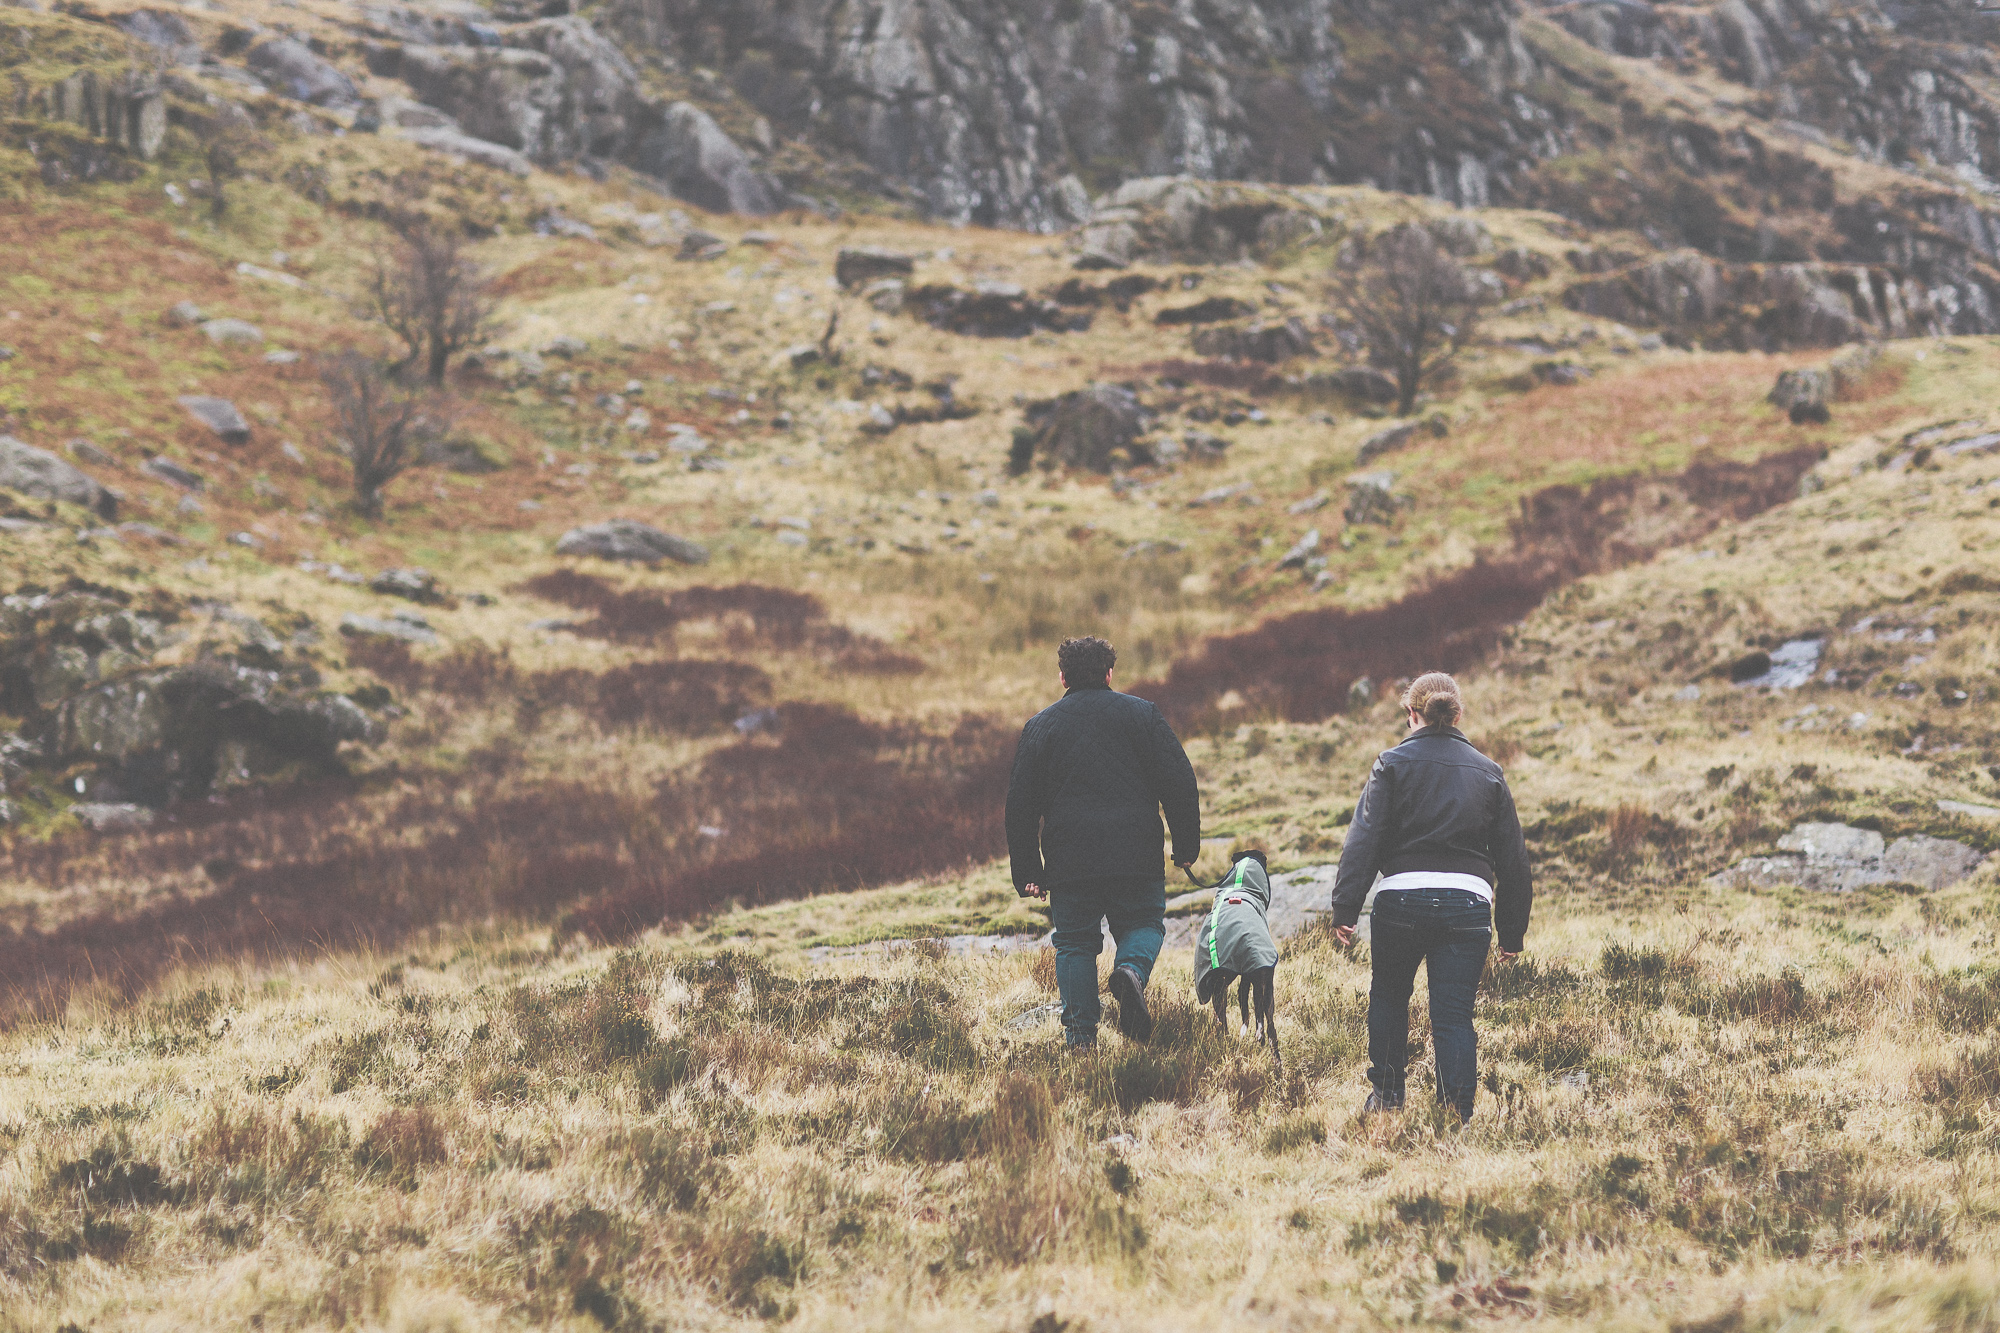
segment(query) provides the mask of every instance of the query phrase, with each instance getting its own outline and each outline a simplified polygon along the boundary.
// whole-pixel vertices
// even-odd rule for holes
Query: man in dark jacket
[[[1402,699],[1411,725],[1406,740],[1377,757],[1347,832],[1332,898],[1333,924],[1341,941],[1351,942],[1363,903],[1380,874],[1370,932],[1372,980],[1368,1017],[1372,1091],[1362,1113],[1403,1108],[1410,998],[1418,965],[1427,968],[1438,1099],[1469,1119],[1476,1093],[1475,993],[1495,934],[1503,963],[1521,951],[1533,897],[1529,863],[1514,803],[1500,766],[1476,750],[1456,725],[1464,709],[1458,686],[1448,674],[1420,675]]]
[[[1152,703],[1110,689],[1116,650],[1101,638],[1067,639],[1058,650],[1064,697],[1025,724],[1007,796],[1006,823],[1014,883],[1020,895],[1049,898],[1064,1024],[1071,1047],[1094,1046],[1100,1013],[1096,970],[1105,922],[1118,947],[1108,987],[1119,1003],[1119,1027],[1127,1037],[1144,1042],[1153,1030],[1143,993],[1164,938],[1165,880],[1161,863],[1161,808],[1172,832],[1174,863],[1191,866],[1200,853],[1198,786],[1191,766],[1169,723]]]

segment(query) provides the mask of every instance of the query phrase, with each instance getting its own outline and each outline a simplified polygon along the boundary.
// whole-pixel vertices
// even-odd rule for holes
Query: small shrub
[[[629,1164],[636,1175],[638,1191],[642,1197],[658,1206],[692,1212],[716,1193],[726,1177],[711,1153],[708,1138],[673,1126],[655,1125],[636,1128],[610,1146],[616,1159]]]
[[[1511,1050],[1515,1057],[1548,1073],[1563,1073],[1581,1068],[1596,1050],[1601,1033],[1600,1024],[1583,1020],[1536,1021],[1525,1033],[1514,1040]]]
[[[421,1169],[445,1160],[449,1146],[445,1126],[428,1107],[391,1109],[374,1123],[355,1150],[354,1158],[357,1169],[367,1173],[379,1174],[407,1189],[414,1189]]]
[[[58,1164],[47,1176],[47,1187],[54,1193],[75,1197],[87,1204],[142,1206],[180,1202],[184,1192],[168,1181],[159,1164],[135,1156],[129,1139],[122,1135],[102,1139],[87,1156]]]
[[[1325,1144],[1327,1134],[1325,1121],[1318,1112],[1305,1111],[1293,1114],[1273,1125],[1266,1135],[1265,1150],[1270,1155],[1281,1155],[1305,1146]]]

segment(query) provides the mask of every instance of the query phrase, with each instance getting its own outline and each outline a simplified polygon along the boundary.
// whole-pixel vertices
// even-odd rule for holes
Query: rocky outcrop
[[[262,621],[227,608],[191,608],[163,600],[136,610],[117,592],[81,585],[57,592],[33,592],[0,598],[0,710],[20,717],[35,761],[65,771],[86,770],[93,800],[154,805],[207,792],[227,763],[250,777],[327,769],[335,764],[340,744],[378,738],[381,724],[350,698],[323,690],[306,648],[313,637],[307,630],[283,639]]]
[[[245,63],[270,86],[296,100],[322,106],[351,106],[359,102],[358,90],[347,75],[299,41],[289,37],[278,37],[251,47],[245,57]]]
[[[2000,283],[1989,293],[1984,275],[1972,279],[1963,297],[1935,290],[1886,266],[1807,264],[1730,265],[1688,249],[1573,284],[1564,293],[1564,303],[1573,310],[1631,325],[1664,329],[1684,341],[1719,350],[1768,350],[1832,346],[1869,339],[1980,331],[1991,323],[1993,310],[2000,309]]]
[[[632,520],[615,519],[572,529],[560,538],[555,549],[557,554],[590,557],[627,562],[656,564],[664,560],[697,565],[706,563],[709,558],[707,549],[693,541],[666,533],[652,526]]]
[[[936,217],[1052,230],[1083,223],[1079,174],[1110,184],[1123,177],[1186,175],[1204,179],[1357,180],[1436,193],[1463,203],[1488,203],[1496,180],[1561,147],[1554,116],[1521,98],[1535,70],[1510,6],[1497,0],[1416,0],[1390,7],[1363,0],[1232,0],[1208,6],[1128,5],[1109,0],[916,0],[884,7],[847,0],[805,0],[780,7],[763,0],[617,0],[603,19],[628,41],[680,64],[718,70],[782,137],[804,139],[820,152],[853,158]],[[1122,262],[1109,221],[1092,252],[1110,267]],[[1343,39],[1351,32],[1380,55],[1350,66]],[[1455,116],[1449,108],[1482,108],[1486,114]]]
[[[1823,891],[1845,892],[1877,884],[1908,884],[1931,891],[1956,883],[1970,875],[1986,858],[1981,852],[1957,841],[1922,835],[1907,836],[1889,843],[1879,832],[1836,823],[1801,824],[1777,842],[1777,855],[1747,858],[1710,879],[1720,886],[1749,889],[1791,885]]]
[[[665,182],[674,195],[711,211],[763,215],[783,207],[787,195],[779,183],[757,170],[748,155],[728,137],[707,113],[686,102],[677,102],[666,108],[656,123],[641,136],[630,158],[632,165]]]
[[[0,435],[0,487],[31,498],[79,505],[107,519],[115,517],[118,497],[80,470],[51,453],[33,447],[11,436]]]
[[[1021,439],[1026,448],[1016,460],[1018,472],[1037,453],[1051,464],[1103,473],[1131,464],[1150,461],[1150,454],[1138,440],[1152,423],[1135,392],[1123,386],[1098,384],[1029,406],[1026,415],[1028,434]]]

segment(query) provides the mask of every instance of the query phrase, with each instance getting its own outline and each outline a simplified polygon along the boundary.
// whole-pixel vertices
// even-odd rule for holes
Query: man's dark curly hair
[[[1088,688],[1102,686],[1116,661],[1117,655],[1114,646],[1100,637],[1088,636],[1067,639],[1060,646],[1058,652],[1059,667],[1068,686],[1072,688]]]

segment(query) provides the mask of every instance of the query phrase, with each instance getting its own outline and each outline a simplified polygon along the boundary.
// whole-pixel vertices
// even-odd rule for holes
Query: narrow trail
[[[0,1021],[59,1013],[78,985],[136,994],[177,966],[365,947],[391,947],[438,923],[496,918],[542,920],[597,941],[620,941],[662,921],[692,918],[729,901],[760,902],[910,879],[1003,854],[1001,810],[1016,731],[1014,723],[968,714],[947,737],[867,722],[835,707],[777,704],[770,725],[714,751],[701,765],[639,799],[571,785],[504,792],[505,756],[474,764],[458,789],[415,788],[385,804],[348,782],[249,795],[173,812],[151,831],[102,840],[82,835],[9,849],[0,876],[57,890],[97,875],[175,887],[138,911],[112,909],[0,937]],[[1249,715],[1311,721],[1345,709],[1351,682],[1470,667],[1491,653],[1500,635],[1562,584],[1749,517],[1791,497],[1818,454],[1800,448],[1747,464],[1703,462],[1675,476],[1610,478],[1587,488],[1549,487],[1523,503],[1512,552],[1483,559],[1379,608],[1307,610],[1213,639],[1136,692],[1159,703],[1185,732]],[[866,642],[830,645],[889,675],[907,669]],[[647,609],[605,602],[599,615],[643,619]],[[1232,691],[1242,708],[1219,707]]]

